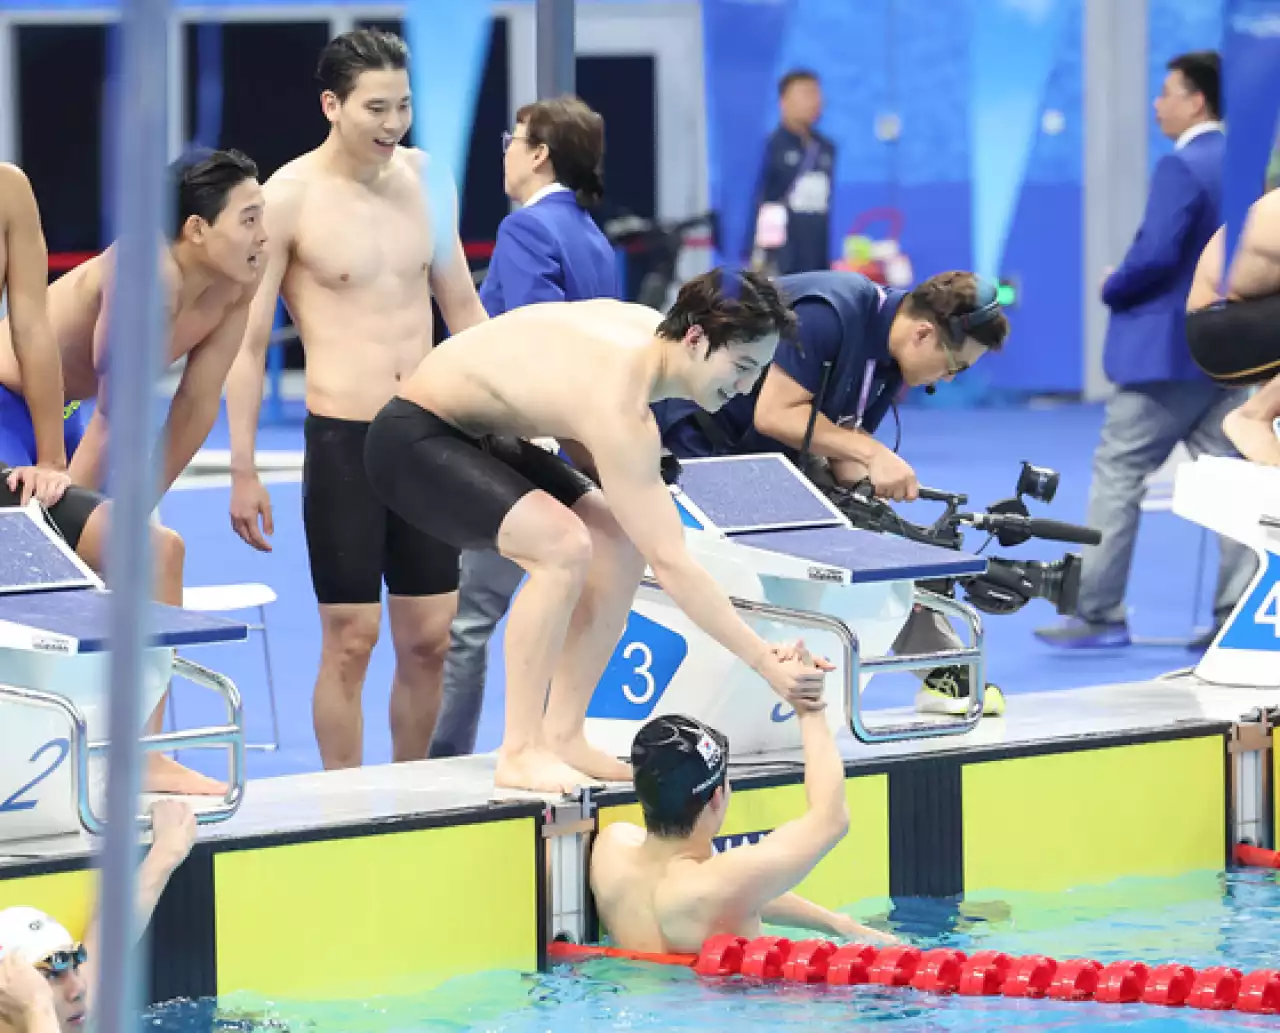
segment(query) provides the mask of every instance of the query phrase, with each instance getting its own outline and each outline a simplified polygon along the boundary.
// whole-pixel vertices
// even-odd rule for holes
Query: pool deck
[[[560,935],[587,941],[601,934],[586,883],[592,836],[609,823],[639,819],[630,785],[606,785],[569,798],[494,789],[493,754],[253,780],[238,813],[226,822],[202,827],[195,849],[170,882],[153,919],[148,1001],[252,991],[278,999],[313,1000],[390,993],[484,970],[545,968],[548,942]],[[798,889],[827,908],[856,908],[859,902],[1027,891],[1056,892],[1133,877],[1158,877],[1228,867],[1243,808],[1254,814],[1260,843],[1274,839],[1275,735],[1258,710],[1280,706],[1280,691],[1210,687],[1182,674],[1155,681],[1018,695],[1003,718],[987,718],[966,735],[869,745],[841,736],[852,829]],[[0,843],[0,908],[21,902],[41,907],[79,928],[94,897],[94,841],[82,834]],[[797,751],[730,761],[733,790],[718,849],[751,843],[804,812],[803,767]],[[1246,725],[1267,734],[1251,736],[1261,792],[1242,805],[1239,751]],[[868,712],[875,719],[907,717],[907,713]]]
[[[837,738],[850,776],[921,759],[943,757],[971,762],[1050,752],[1080,751],[1224,731],[1256,709],[1280,706],[1280,691],[1200,685],[1192,675],[1157,680],[1017,695],[1002,718],[985,718],[967,734],[878,744],[861,744],[847,731]],[[200,840],[212,843],[266,843],[326,832],[330,835],[381,823],[430,818],[451,819],[478,812],[527,814],[533,805],[552,806],[570,798],[494,788],[494,754],[481,755],[277,777],[249,782],[241,809],[227,822],[201,827]],[[0,843],[0,879],[7,869],[88,856],[94,847],[93,838],[84,833]],[[802,782],[803,766],[799,749],[731,760],[732,779],[749,785],[761,780]],[[593,787],[594,800],[601,806],[632,796],[627,785],[616,783]],[[876,720],[911,718],[906,708],[867,712]],[[203,801],[190,798],[198,810]]]

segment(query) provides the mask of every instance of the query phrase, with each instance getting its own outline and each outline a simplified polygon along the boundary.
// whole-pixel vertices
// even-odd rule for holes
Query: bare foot
[[[495,786],[541,793],[571,793],[591,783],[593,779],[574,769],[549,750],[542,748],[513,752],[499,751],[495,776]]]
[[[146,767],[143,774],[142,791],[149,793],[200,796],[225,796],[228,788],[225,784],[185,767],[172,758],[160,753],[153,752],[148,754]]]
[[[556,756],[576,769],[600,781],[619,782],[630,782],[634,779],[631,766],[608,753],[593,746],[587,741],[584,735],[580,734],[572,739],[562,742],[553,741],[552,748]]]

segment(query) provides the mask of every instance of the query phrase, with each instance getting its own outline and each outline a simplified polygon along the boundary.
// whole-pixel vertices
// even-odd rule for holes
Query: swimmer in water
[[[12,907],[0,911],[0,992],[6,973],[20,988],[18,996],[25,1001],[26,1033],[76,1033],[90,1024],[97,987],[98,937],[98,916],[92,918],[82,940],[77,940],[68,929],[52,917],[32,907]],[[195,815],[189,804],[176,800],[159,800],[151,808],[153,842],[138,871],[136,894],[137,934],[141,938],[174,872],[185,862],[196,840],[197,826]],[[47,982],[48,993],[41,993],[31,982],[31,967]],[[4,1033],[2,1016],[0,1033]]]
[[[667,397],[683,397],[711,411],[752,388],[772,358],[781,334],[793,333],[796,320],[771,282],[755,273],[723,274],[716,269],[686,282],[667,316],[645,306],[604,299],[524,305],[455,335],[429,354],[372,422],[364,451],[372,489],[401,518],[436,539],[444,551],[493,547],[529,574],[510,610],[506,635],[506,724],[495,776],[499,786],[549,793],[569,792],[589,782],[630,779],[630,767],[589,744],[583,732],[587,706],[621,634],[647,563],[662,588],[701,630],[753,668],[786,702],[820,698],[828,663],[782,654],[743,620],[718,582],[689,555],[678,510],[661,473],[661,438],[650,404]],[[531,442],[542,437],[555,437],[575,466]]]
[[[624,950],[649,953],[696,953],[708,938],[719,933],[755,938],[764,921],[872,943],[895,942],[893,937],[812,903],[791,891],[844,837],[849,828],[844,766],[822,709],[810,706],[796,709],[804,748],[807,811],[754,843],[717,852],[713,843],[724,821],[731,793],[727,773],[729,750],[727,739],[714,729],[683,715],[667,715],[653,719],[638,732],[632,747],[635,789],[644,815],[644,827],[620,822],[607,826],[597,837],[592,853],[590,877],[597,908],[612,945]]]
[[[1239,386],[1263,385],[1250,398],[1225,416],[1222,430],[1244,457],[1262,465],[1280,466],[1280,189],[1272,189],[1251,206],[1232,258],[1229,280],[1223,285],[1225,227],[1218,230],[1203,250],[1188,299],[1187,335],[1193,357],[1205,372],[1221,383]]]

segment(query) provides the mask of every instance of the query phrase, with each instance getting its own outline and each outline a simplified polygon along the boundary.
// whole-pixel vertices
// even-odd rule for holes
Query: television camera
[[[966,495],[921,487],[919,499],[943,503],[945,511],[927,526],[905,520],[892,506],[876,497],[869,480],[847,488],[806,470],[812,480],[855,527],[955,550],[963,547],[963,527],[986,531],[1003,547],[1014,547],[1034,538],[1093,546],[1101,542],[1101,534],[1092,528],[1031,516],[1024,498],[1051,503],[1061,476],[1055,471],[1023,462],[1014,497],[995,502],[980,513],[961,509],[969,503]],[[1069,553],[1052,562],[989,557],[987,571],[983,574],[921,582],[921,587],[950,596],[959,585],[967,602],[987,614],[1010,614],[1037,598],[1050,602],[1062,616],[1075,614],[1079,595],[1081,563],[1080,556]]]

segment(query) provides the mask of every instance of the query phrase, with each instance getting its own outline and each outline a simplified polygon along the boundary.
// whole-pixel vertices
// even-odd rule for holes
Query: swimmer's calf
[[[849,826],[843,764],[820,704],[796,707],[804,748],[807,809],[803,815],[775,829],[757,843],[716,853],[713,842],[724,821],[731,791],[727,780],[728,742],[722,734],[690,718],[674,714],[656,718],[641,728],[631,749],[635,783],[646,827],[620,823],[608,826],[597,838],[591,862],[591,885],[602,920],[613,946],[639,952],[696,952],[709,937],[723,932],[750,938],[759,935],[762,921],[811,929],[825,934],[888,943],[894,939],[799,897],[792,889],[844,838]]]

